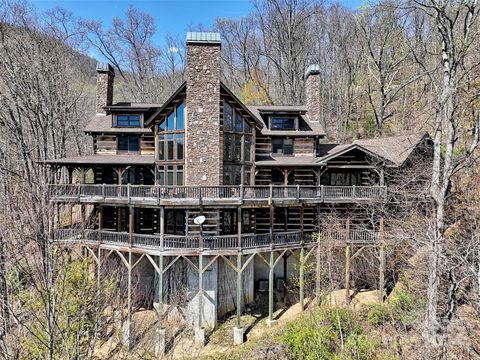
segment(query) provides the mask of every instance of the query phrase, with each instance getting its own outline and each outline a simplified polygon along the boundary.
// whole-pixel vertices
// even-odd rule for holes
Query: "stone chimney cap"
[[[186,39],[186,44],[193,43],[214,44],[219,44],[221,43],[220,34],[216,32],[187,32]]]
[[[311,75],[319,74],[320,72],[320,65],[318,64],[311,64],[307,69],[305,74],[305,78],[306,78]]]
[[[114,74],[115,74],[115,72],[113,66],[107,63],[104,63],[98,62],[96,67],[96,71],[99,72],[110,72]]]

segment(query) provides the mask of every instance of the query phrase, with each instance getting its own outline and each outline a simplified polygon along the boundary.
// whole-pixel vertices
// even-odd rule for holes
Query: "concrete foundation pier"
[[[202,347],[205,346],[206,342],[205,341],[205,329],[196,327],[194,331],[194,336],[195,344]]]
[[[239,345],[243,344],[244,340],[244,333],[243,328],[239,327],[234,327],[233,331],[234,345]]]

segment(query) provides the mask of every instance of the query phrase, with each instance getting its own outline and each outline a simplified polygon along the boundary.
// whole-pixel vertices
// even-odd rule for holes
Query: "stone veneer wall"
[[[223,139],[221,135],[220,118],[220,43],[187,43],[187,60],[186,79],[187,83],[186,106],[186,151],[185,156],[186,162],[185,181],[186,185],[221,185],[223,180]]]
[[[113,100],[113,96],[114,74],[113,69],[110,71],[97,71],[97,79],[96,102],[96,114],[104,114],[106,113],[103,107],[107,106],[112,104]]]
[[[311,121],[320,121],[321,114],[320,99],[320,77],[319,73],[312,73],[307,76],[305,85],[306,95],[306,104],[307,112],[308,116]]]

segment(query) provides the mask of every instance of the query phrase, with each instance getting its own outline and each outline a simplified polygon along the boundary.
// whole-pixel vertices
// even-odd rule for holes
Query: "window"
[[[178,161],[183,161],[184,157],[184,103],[176,104],[176,108],[167,116],[164,119],[158,126],[157,130],[157,161],[169,161],[173,162]]]
[[[185,210],[165,210],[165,234],[185,235]]]
[[[290,117],[270,117],[270,129],[273,130],[295,130],[295,123],[296,118]]]
[[[116,127],[140,127],[141,125],[141,115],[139,114],[122,114],[120,115],[116,115],[114,118],[114,122],[116,118],[116,123],[112,124]]]
[[[184,183],[183,178],[183,165],[160,165],[157,170],[157,184],[163,186],[183,186]]]
[[[226,102],[224,102],[224,131],[232,131],[233,129],[233,108]]]
[[[273,138],[272,141],[272,153],[275,154],[280,154],[289,155],[293,154],[293,139],[283,138]]]
[[[140,149],[140,145],[139,136],[131,135],[119,135],[117,138],[117,148],[118,152],[138,152]]]
[[[250,177],[253,159],[252,145],[253,141],[253,128],[237,109],[226,101],[224,101],[223,112],[223,120],[224,142],[223,147],[224,155],[223,159],[224,163],[224,183],[230,185],[240,185],[242,182],[247,185],[250,184]]]
[[[242,166],[240,165],[224,165],[224,185],[237,185],[241,184],[241,180]]]

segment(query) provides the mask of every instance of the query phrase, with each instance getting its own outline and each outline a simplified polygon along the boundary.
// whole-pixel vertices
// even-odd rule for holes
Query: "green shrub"
[[[369,306],[368,310],[368,314],[367,316],[369,323],[375,326],[379,326],[384,324],[389,318],[390,312],[388,306],[383,304],[373,304]]]
[[[308,360],[319,359],[333,360],[340,359],[370,360],[375,358],[381,343],[376,339],[364,334],[363,329],[358,321],[350,310],[346,309],[322,309],[308,315],[288,325],[286,330],[279,339],[281,343],[285,345],[292,355],[294,359]]]

